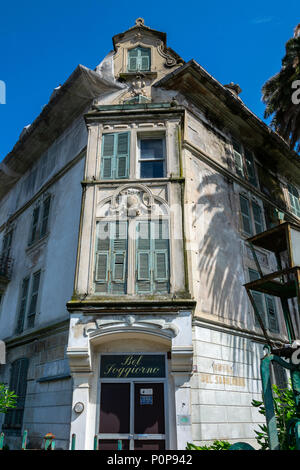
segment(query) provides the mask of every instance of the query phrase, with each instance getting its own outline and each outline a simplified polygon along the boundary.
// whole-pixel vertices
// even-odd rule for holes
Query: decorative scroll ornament
[[[158,41],[157,46],[158,53],[165,59],[165,66],[168,67],[172,67],[176,65],[177,65],[178,61],[177,60],[165,47],[163,42],[162,41]]]

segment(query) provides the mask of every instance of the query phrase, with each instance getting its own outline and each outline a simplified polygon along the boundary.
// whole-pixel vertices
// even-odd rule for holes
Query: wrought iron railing
[[[13,263],[13,259],[9,257],[2,255],[0,255],[0,277],[5,278],[8,282],[11,278],[12,274]]]

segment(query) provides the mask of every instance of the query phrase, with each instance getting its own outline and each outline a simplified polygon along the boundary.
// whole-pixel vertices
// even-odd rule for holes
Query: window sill
[[[127,71],[129,72],[120,73],[118,77],[120,81],[121,80],[127,80],[131,78],[135,78],[138,74],[139,75],[146,78],[154,79],[158,76],[157,72],[151,71],[142,71],[136,70],[138,71],[131,71],[133,72]]]
[[[25,251],[26,251],[27,254],[29,254],[36,249],[44,245],[47,240],[48,236],[49,236],[49,232],[47,232],[43,237],[29,245],[28,246]]]

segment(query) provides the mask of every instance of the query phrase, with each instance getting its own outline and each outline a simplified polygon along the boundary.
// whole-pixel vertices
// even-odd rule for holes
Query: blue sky
[[[186,60],[194,59],[223,84],[233,81],[243,89],[241,97],[249,108],[263,119],[264,106],[261,100],[261,88],[264,82],[280,69],[285,43],[293,34],[293,29],[299,21],[299,0],[289,0],[286,5],[280,0],[226,1],[203,2],[194,0],[183,2],[166,0],[158,3],[150,2],[116,0],[112,2],[97,0],[51,0],[32,0],[0,3],[0,80],[6,83],[6,104],[0,104],[0,162],[15,144],[23,128],[34,120],[48,101],[53,88],[65,81],[79,63],[93,69],[112,48],[112,36],[133,26],[137,17],[143,17],[147,26],[166,32],[168,45]]]

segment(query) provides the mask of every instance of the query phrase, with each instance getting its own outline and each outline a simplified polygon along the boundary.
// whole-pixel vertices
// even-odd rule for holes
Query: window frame
[[[141,132],[137,133],[136,140],[136,176],[142,180],[165,178],[167,175],[167,141],[165,132],[160,132],[154,131],[152,132]],[[163,156],[162,158],[153,158],[141,159],[141,140],[162,140]],[[144,162],[156,162],[163,162],[163,175],[157,177],[151,176],[153,177],[141,177],[141,164]]]
[[[138,45],[133,47],[127,50],[127,65],[126,69],[128,73],[149,72],[151,72],[152,56],[152,51],[151,47],[145,47],[140,44]],[[148,57],[149,63],[149,67],[146,69],[139,67],[139,64],[142,65],[142,57],[144,57],[140,54],[138,54],[137,59],[137,67],[133,69],[130,68],[130,53],[135,50],[146,50],[149,52]]]
[[[262,318],[265,328],[270,332],[276,334],[280,334],[281,330],[280,326],[279,315],[280,311],[278,307],[277,297],[266,294],[257,291],[251,290],[251,294],[254,298],[254,296],[259,295],[262,300],[264,312],[263,310],[263,318]],[[268,304],[268,300],[272,300],[275,312],[274,316],[277,327],[276,329],[271,328],[270,315],[270,310]],[[250,283],[251,281],[251,276],[250,272],[252,271],[255,275],[256,279],[260,278],[258,271],[251,267],[247,267],[247,275]],[[254,323],[255,327],[259,327],[258,321],[253,311],[254,319]]]
[[[93,291],[95,295],[111,296],[130,295],[138,296],[141,295],[151,295],[153,289],[147,293],[138,293],[137,282],[137,236],[136,236],[138,224],[141,222],[147,222],[154,223],[159,220],[166,221],[168,228],[167,270],[167,276],[168,290],[167,292],[155,292],[159,295],[167,295],[170,293],[171,283],[171,268],[170,264],[171,252],[170,221],[170,217],[168,216],[151,217],[147,218],[143,215],[132,218],[130,217],[123,217],[118,221],[127,223],[127,244],[125,272],[125,293],[113,292],[112,293],[109,287],[107,292],[96,292],[96,276],[97,264],[98,224],[102,222],[107,223],[117,222],[119,219],[107,217],[97,219],[95,227],[94,262],[92,273],[92,279]],[[151,257],[153,254],[153,260],[156,260],[154,255],[152,252]],[[157,248],[156,252],[163,251],[158,249]],[[129,234],[135,234],[133,236]]]
[[[253,197],[250,196],[243,191],[238,193],[239,199],[239,203],[240,225],[240,229],[243,235],[248,237],[253,236],[260,233],[266,229],[266,224],[264,214],[264,209],[262,203]],[[241,203],[241,198],[247,201],[248,206],[249,210],[249,216],[251,233],[249,233],[245,230],[243,216],[242,208]],[[254,214],[253,205],[254,205],[258,208],[260,212],[261,228],[262,228],[261,232],[257,231],[257,226],[258,224]]]
[[[29,248],[37,243],[48,235],[49,231],[49,223],[53,198],[51,194],[48,193],[34,205],[32,210],[28,242],[27,244]],[[48,209],[47,217],[45,217],[45,207],[48,201]],[[37,210],[38,214],[35,223],[35,219],[34,215]],[[44,224],[46,218],[46,225],[43,231],[42,231]]]
[[[34,328],[35,324],[35,320],[39,312],[40,301],[41,295],[41,291],[42,269],[38,269],[33,272],[22,279],[20,287],[19,299],[18,303],[16,325],[15,330],[16,334],[22,334],[26,330],[30,328]],[[37,291],[33,291],[34,285],[34,280],[37,275],[39,276],[38,287]],[[34,294],[36,295],[35,306],[34,312],[30,312]],[[25,294],[23,290],[23,286],[26,281],[27,283],[26,292]],[[29,318],[33,317],[33,321]],[[22,306],[24,301],[24,306]],[[22,313],[22,308],[24,309]]]
[[[291,183],[287,183],[286,189],[287,193],[288,206],[291,213],[297,217],[300,218],[300,194],[298,189],[295,185]],[[298,199],[293,193],[293,192],[297,192],[298,196]],[[297,209],[296,205],[297,206],[299,207]]]
[[[18,395],[16,408],[7,411],[4,419],[3,428],[10,433],[14,432],[18,434],[21,433],[23,422],[25,406],[27,391],[28,373],[29,367],[29,358],[23,357],[14,361],[11,365],[9,386],[10,390],[14,391]],[[21,411],[21,418],[19,422],[16,422],[19,415]],[[20,396],[20,391],[23,392]],[[17,374],[17,378],[15,377]]]
[[[125,131],[115,131],[102,132],[101,139],[101,144],[99,176],[101,181],[119,180],[128,179],[130,174],[131,146],[131,133],[130,129]],[[125,134],[128,136],[127,143],[127,154],[118,154],[119,136]],[[104,155],[104,148],[105,150],[104,142],[106,137],[112,135],[113,137],[113,151],[111,155]],[[118,176],[117,173],[119,161],[122,156],[126,157],[125,176]],[[104,176],[105,171],[104,162],[108,157],[111,161],[111,169],[110,173],[112,175],[108,177]]]
[[[245,179],[248,183],[257,188],[259,188],[259,182],[256,164],[255,161],[255,154],[250,148],[245,146],[236,138],[233,137],[231,138],[232,156],[235,173],[241,178]],[[236,158],[238,155],[240,158],[240,165],[237,165]],[[249,168],[252,168],[253,174],[251,177]],[[239,147],[239,152],[235,147],[235,145]],[[251,159],[251,165],[247,164]],[[247,156],[247,153],[250,157],[250,160]],[[241,171],[238,170],[240,167]]]

